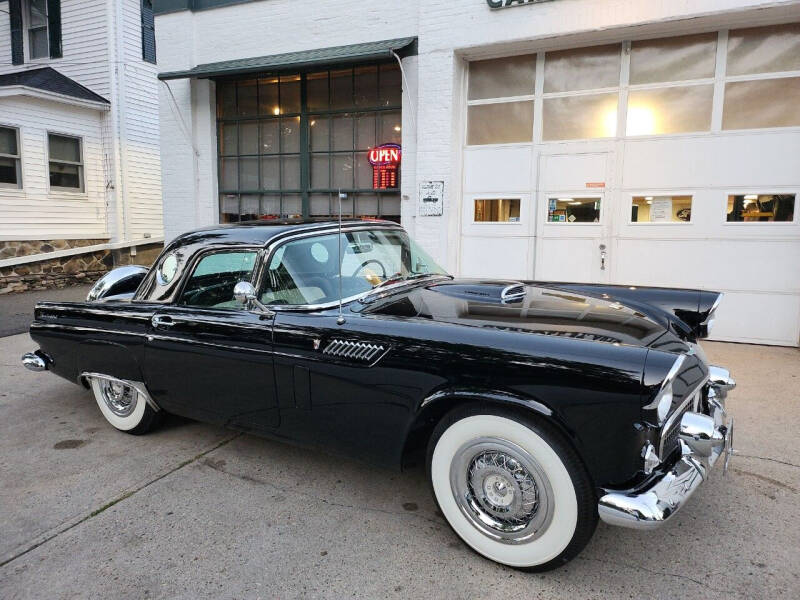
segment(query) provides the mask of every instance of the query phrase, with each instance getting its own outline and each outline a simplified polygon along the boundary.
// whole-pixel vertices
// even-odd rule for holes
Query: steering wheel
[[[381,271],[381,278],[385,280],[387,276],[385,268],[381,262],[376,259],[370,259],[365,261],[352,273],[351,277],[355,277],[365,267],[371,263],[376,263],[380,267]]]

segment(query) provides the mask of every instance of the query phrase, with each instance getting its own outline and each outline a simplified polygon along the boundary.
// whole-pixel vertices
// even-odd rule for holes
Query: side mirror
[[[275,313],[272,311],[258,299],[254,286],[249,281],[239,281],[234,287],[233,293],[235,301],[242,304],[244,308],[248,310],[253,309],[257,312],[265,316],[271,316]]]
[[[233,294],[236,301],[246,306],[252,301],[256,299],[256,294],[254,286],[249,281],[239,281],[234,288]]]

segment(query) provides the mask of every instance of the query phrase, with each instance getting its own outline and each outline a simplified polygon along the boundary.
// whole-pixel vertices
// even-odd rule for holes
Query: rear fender
[[[80,343],[78,350],[80,357],[77,363],[77,376],[82,384],[87,385],[80,376],[84,373],[99,373],[130,381],[143,382],[143,371],[137,358],[130,348],[116,342],[100,340],[91,340]]]

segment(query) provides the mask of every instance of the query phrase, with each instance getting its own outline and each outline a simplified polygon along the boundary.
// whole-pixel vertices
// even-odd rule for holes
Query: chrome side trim
[[[121,382],[133,387],[141,394],[142,394],[148,404],[156,411],[162,410],[151,397],[144,383],[142,382],[127,380],[100,373],[88,372],[82,372],[77,379],[80,384],[84,379],[89,380],[94,378]]]
[[[35,322],[31,324],[31,329],[50,329],[87,332],[111,334],[124,335],[142,337],[146,335],[144,332],[138,332],[119,330],[107,329],[103,329],[92,327],[88,327],[62,324],[48,323],[39,323]]]
[[[147,340],[151,341],[155,340],[171,342],[200,346],[217,348],[230,351],[251,352],[266,354],[275,354],[270,350],[244,347],[240,346],[228,345],[174,336],[151,334],[147,335]]]

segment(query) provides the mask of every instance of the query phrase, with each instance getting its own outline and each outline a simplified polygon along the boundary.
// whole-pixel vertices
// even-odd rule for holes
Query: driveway
[[[712,361],[730,367],[740,385],[728,399],[736,421],[737,455],[726,478],[718,467],[681,514],[659,531],[643,532],[601,525],[581,556],[565,567],[545,574],[526,574],[488,562],[470,551],[450,530],[436,510],[421,467],[401,474],[369,468],[354,462],[172,417],[155,433],[140,437],[118,433],[105,423],[89,392],[50,374],[34,374],[20,368],[18,356],[34,347],[26,333],[0,340],[0,598],[423,598],[727,598],[800,598],[800,445],[796,442],[800,424],[800,350],[714,343],[705,344]]]
[[[93,284],[86,284],[36,291],[29,291],[21,293],[9,293],[0,295],[0,336],[6,336],[26,332],[33,319],[33,312],[35,304],[40,301],[84,301]]]

